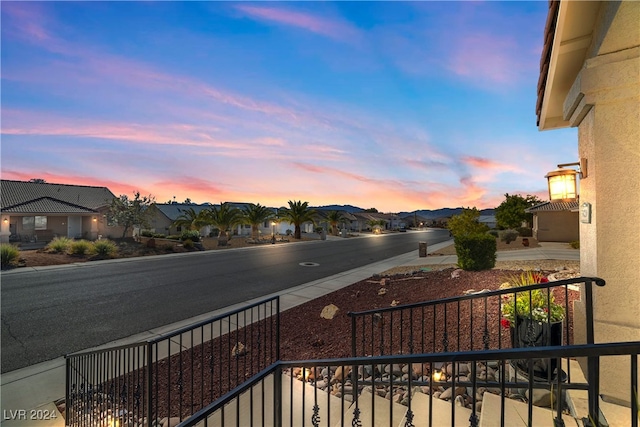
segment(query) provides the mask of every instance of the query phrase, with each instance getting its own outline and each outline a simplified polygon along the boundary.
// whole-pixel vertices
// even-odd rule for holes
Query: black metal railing
[[[578,418],[586,425],[599,426],[599,413],[569,414],[563,398],[566,390],[583,390],[598,397],[599,391],[587,383],[565,381],[558,376],[553,382],[545,384],[534,381],[532,375],[524,382],[508,375],[512,360],[559,359],[569,360],[580,357],[599,359],[626,355],[631,379],[629,418],[627,426],[638,427],[638,355],[640,351],[640,342],[621,343],[557,346],[520,349],[506,349],[332,359],[278,362],[270,366],[182,423],[179,427],[196,426],[236,427],[247,426],[375,426],[451,426],[465,424],[473,427],[479,425],[481,417],[493,417],[490,425],[522,425],[533,426],[553,420],[555,426],[564,426],[566,419]],[[523,387],[531,393],[535,389],[546,389],[556,397],[552,399],[552,408],[542,413],[535,411],[531,399],[527,403],[515,402],[507,396]],[[521,420],[505,419],[506,408],[510,405],[526,405],[526,414]],[[482,375],[488,359],[496,366],[497,378],[490,380]],[[433,374],[446,365],[451,367],[446,376],[436,379]],[[442,390],[452,390],[452,397],[446,401],[436,396]],[[456,396],[463,393],[470,395],[470,401],[462,405]],[[428,375],[422,375],[422,366],[430,367]],[[463,366],[469,371],[467,375],[460,375]]]
[[[597,278],[582,277],[577,278],[485,292],[386,308],[350,313],[351,323],[352,357],[364,356],[499,349],[512,347],[512,330],[515,322],[505,323],[502,312],[509,299],[518,299],[527,303],[529,313],[520,312],[523,317],[532,314],[534,307],[535,293],[547,299],[541,309],[550,313],[553,306],[560,306],[566,315],[562,327],[562,338],[554,345],[568,345],[572,343],[573,317],[573,299],[580,299],[581,291],[569,289],[574,285],[583,284],[586,307],[592,306],[592,285],[604,286],[604,280]],[[593,311],[587,308],[586,312],[587,332],[587,343],[593,343]],[[550,316],[544,322],[551,328],[552,320]]]
[[[480,351],[516,347],[549,346],[565,346],[573,344],[573,300],[584,298],[585,308],[586,344],[594,344],[593,311],[593,285],[606,286],[603,278],[579,277],[565,280],[535,284],[392,307],[349,313],[351,324],[352,356],[403,354],[411,354],[419,352]],[[567,375],[571,381],[571,372],[568,367],[566,373],[560,369],[561,363],[554,358],[537,360],[533,375],[536,380],[549,383],[557,376]],[[588,359],[588,374],[592,387],[599,388],[598,379],[599,366],[597,358]],[[510,321],[505,321],[503,310],[506,305],[519,300],[523,305],[516,304],[517,311]],[[554,322],[549,314],[560,306],[564,313],[563,322]],[[546,320],[532,321],[535,307],[547,313]],[[590,412],[598,413],[598,398],[589,401]],[[529,361],[525,359],[514,362],[520,370],[526,370]]]
[[[279,297],[274,297],[198,323],[144,342],[66,356],[66,424],[76,426],[91,426],[102,423],[111,426],[110,420],[118,420],[120,426],[151,420],[150,425],[164,418],[185,419],[227,393],[280,359],[279,348]]]

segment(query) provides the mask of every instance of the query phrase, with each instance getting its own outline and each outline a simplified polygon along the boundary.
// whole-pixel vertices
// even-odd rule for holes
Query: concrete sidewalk
[[[3,412],[1,423],[3,427],[24,426],[46,427],[51,426],[64,426],[62,415],[53,420],[39,420],[29,419],[30,410],[35,409],[55,413],[55,406],[53,402],[65,396],[65,357],[55,359],[6,373],[1,375],[1,405]],[[280,306],[283,311],[377,274],[397,266],[420,265],[456,264],[457,256],[419,257],[417,247],[414,251],[342,273],[311,282],[273,294],[230,306],[182,321],[150,330],[88,350],[92,350],[143,341],[233,310],[276,295],[280,295]],[[497,253],[497,260],[527,260],[544,259],[579,260],[579,251],[564,248],[567,244],[546,244],[539,248],[524,249]],[[428,254],[454,243],[450,240],[428,247]],[[26,419],[15,419],[16,410],[26,410]]]

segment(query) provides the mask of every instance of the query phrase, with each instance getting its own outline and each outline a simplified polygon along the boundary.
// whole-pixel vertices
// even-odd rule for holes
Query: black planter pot
[[[563,321],[549,323],[542,321],[538,321],[522,317],[517,317],[515,323],[511,328],[511,334],[512,348],[521,348],[545,346],[558,346],[562,344]],[[534,380],[538,380],[545,381],[549,379],[553,380],[559,372],[557,365],[557,359],[533,359],[533,374]],[[525,374],[529,372],[528,360],[524,359],[521,359],[510,362],[517,368]]]

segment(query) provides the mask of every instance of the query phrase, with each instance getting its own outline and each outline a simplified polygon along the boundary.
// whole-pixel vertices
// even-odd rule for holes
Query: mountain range
[[[417,215],[425,219],[432,219],[448,217],[461,214],[464,208],[459,207],[457,208],[444,208],[433,210],[418,210],[410,212],[399,212],[398,215],[402,217],[413,215]],[[328,210],[345,211],[350,213],[361,212],[365,210],[365,209],[350,205],[328,205],[315,207],[313,209],[326,211]],[[480,215],[495,215],[495,209],[484,209],[480,211]]]

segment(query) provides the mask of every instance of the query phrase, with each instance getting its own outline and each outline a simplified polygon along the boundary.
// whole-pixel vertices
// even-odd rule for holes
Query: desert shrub
[[[209,233],[209,237],[218,237],[220,232],[221,231],[217,228],[215,228]]]
[[[454,238],[460,236],[470,236],[478,234],[483,234],[489,231],[489,227],[485,224],[480,223],[478,220],[480,216],[480,212],[475,207],[471,209],[463,209],[462,213],[458,215],[454,215],[448,222],[447,226]]]
[[[113,241],[106,239],[102,239],[94,242],[93,245],[93,251],[96,255],[104,257],[110,257],[117,253],[117,245]]]
[[[454,243],[458,260],[458,264],[463,270],[472,271],[488,270],[495,266],[497,246],[496,239],[490,235],[485,233],[466,236],[458,236],[454,238]]]
[[[182,241],[190,240],[192,243],[195,242],[199,242],[200,240],[200,236],[199,231],[195,230],[187,230],[182,233],[181,238]]]
[[[532,237],[533,235],[532,228],[526,227],[520,227],[516,229],[521,237]]]
[[[163,244],[161,247],[162,250],[166,252],[173,252],[174,250],[174,245],[172,244]]]
[[[45,249],[49,252],[58,253],[66,253],[70,246],[72,242],[72,240],[66,237],[55,237],[52,241],[48,243]]]
[[[153,233],[151,231],[145,230],[140,232],[140,236],[145,237],[153,237]]]
[[[508,230],[503,230],[499,232],[499,236],[501,241],[503,241],[508,244],[512,243],[511,242],[516,240],[519,235],[518,231],[510,229]]]
[[[186,249],[190,250],[194,248],[195,246],[193,241],[189,239],[187,239],[183,241],[183,247]]]
[[[575,249],[579,249],[580,247],[580,241],[574,241],[570,242],[570,244],[571,248]]]
[[[488,233],[489,234],[495,238],[498,238],[499,237],[499,233],[498,230],[489,230]]]
[[[0,244],[0,258],[2,270],[3,269],[7,268],[13,265],[18,261],[19,257],[19,251],[17,247],[13,245],[9,244]]]
[[[288,236],[292,235],[293,231],[291,229],[287,229],[286,232],[285,232],[287,236]]]
[[[70,246],[70,253],[74,255],[79,255],[83,256],[92,252],[93,246],[89,241],[82,239],[84,240],[73,241]]]

